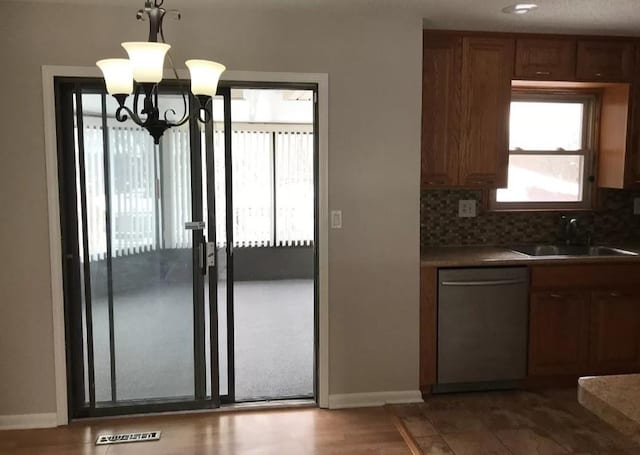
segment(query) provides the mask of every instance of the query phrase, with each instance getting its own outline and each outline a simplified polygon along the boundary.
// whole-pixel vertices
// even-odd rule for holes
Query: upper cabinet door
[[[462,37],[455,36],[432,35],[425,33],[423,47],[422,123],[422,188],[456,186],[458,177],[458,161],[460,126],[462,49]]]
[[[511,94],[511,78],[513,74],[515,43],[513,39],[501,38],[465,37],[463,41],[462,98],[462,120],[459,179],[461,185],[467,187],[494,188],[506,187],[507,181],[509,150],[509,117]]]
[[[636,61],[639,63],[634,70],[634,80],[631,86],[630,109],[631,112],[629,142],[626,153],[624,167],[625,179],[624,188],[635,189],[640,189],[640,128],[636,126],[640,124],[640,45],[636,50]]]
[[[629,81],[632,79],[634,66],[634,48],[633,43],[616,41],[584,41],[580,40],[577,46],[577,66],[576,72],[578,80],[587,81],[602,81],[606,82]]]
[[[575,79],[576,52],[576,41],[571,39],[517,39],[516,44],[515,71],[515,79],[550,80],[564,81]]]

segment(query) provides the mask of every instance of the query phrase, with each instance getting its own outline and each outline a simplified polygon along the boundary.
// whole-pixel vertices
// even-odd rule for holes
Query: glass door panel
[[[315,261],[314,238],[314,107],[313,90],[253,89],[232,89],[231,98],[232,127],[231,172],[232,177],[233,263],[233,291],[235,367],[235,401],[311,397],[314,393],[314,343]]]
[[[59,101],[59,133],[62,150],[60,166],[67,178],[63,178],[63,247],[65,251],[65,296],[70,323],[74,416],[117,414],[157,409],[152,406],[175,403],[172,410],[211,406],[205,400],[204,329],[204,321],[196,309],[203,309],[203,277],[198,263],[201,232],[186,229],[185,223],[202,217],[200,177],[202,164],[193,159],[200,152],[191,142],[192,124],[167,130],[157,147],[148,132],[131,121],[119,122],[113,116],[118,105],[93,81],[61,83],[56,88]],[[160,102],[180,113],[181,97],[170,91],[159,94]]]

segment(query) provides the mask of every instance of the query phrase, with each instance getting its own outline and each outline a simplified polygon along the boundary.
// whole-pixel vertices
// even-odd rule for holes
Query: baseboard
[[[382,406],[388,404],[416,403],[423,401],[421,392],[418,390],[410,390],[406,391],[399,391],[377,392],[367,393],[337,394],[329,395],[329,408],[334,409]]]
[[[28,429],[43,428],[51,428],[57,426],[57,414],[55,413],[28,414],[14,415],[0,415],[0,430]]]

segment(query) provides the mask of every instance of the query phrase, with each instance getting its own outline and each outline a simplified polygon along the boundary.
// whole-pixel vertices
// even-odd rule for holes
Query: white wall
[[[230,70],[329,73],[329,158],[330,206],[344,211],[344,229],[330,233],[330,394],[418,390],[419,210],[421,42],[422,19],[393,9],[372,11],[254,10],[183,10],[182,22],[167,21],[166,31],[176,62],[193,56],[223,61]],[[138,3],[128,8],[18,3],[0,3],[0,87],[4,109],[0,110],[0,248],[3,258],[0,268],[0,415],[46,413],[55,411],[55,397],[43,126],[41,65],[92,66],[98,58],[123,55],[118,42],[131,39],[146,40],[146,25],[133,20]]]

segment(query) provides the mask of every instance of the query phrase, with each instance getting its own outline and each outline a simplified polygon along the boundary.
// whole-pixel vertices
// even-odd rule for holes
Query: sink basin
[[[531,256],[589,256],[593,257],[604,256],[637,256],[639,253],[603,246],[548,245],[531,245],[511,248],[512,250],[521,253]]]

